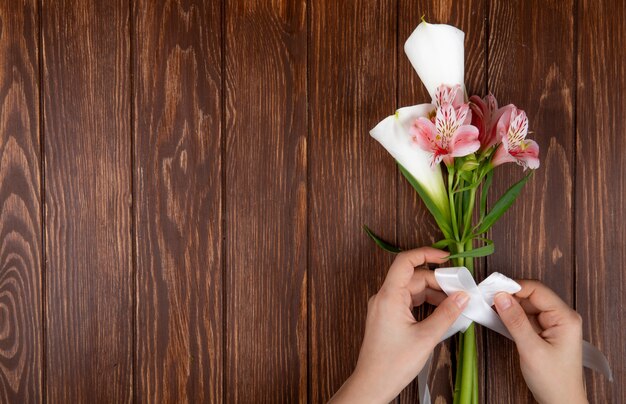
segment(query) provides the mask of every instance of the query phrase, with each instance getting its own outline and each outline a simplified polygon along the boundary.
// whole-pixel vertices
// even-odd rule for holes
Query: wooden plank
[[[494,227],[490,237],[496,242],[496,253],[487,259],[487,272],[498,271],[514,278],[537,278],[555,290],[567,302],[573,305],[573,246],[572,191],[574,140],[574,65],[572,1],[502,1],[489,2],[488,88],[502,104],[514,103],[526,111],[530,123],[531,137],[539,143],[541,150],[541,166],[526,186],[519,199]],[[523,380],[515,347],[509,340],[489,331],[485,347],[487,378],[485,402],[532,402],[532,397]],[[497,168],[490,196],[491,204],[515,181],[523,175],[520,167],[513,163]]]
[[[367,224],[385,239],[393,239],[396,223],[396,204],[397,168],[392,157],[368,133],[380,120],[394,112],[396,99],[396,2],[391,0],[376,2],[367,1],[339,2],[332,0],[311,0],[310,5],[309,53],[310,199],[309,227],[310,314],[311,402],[326,402],[352,372],[355,366],[364,330],[368,298],[379,290],[393,257],[379,249],[363,232],[362,225]]]
[[[139,0],[133,3],[133,26],[135,133],[135,210],[137,261],[137,308],[136,401],[141,402],[222,402],[223,344],[222,288],[221,125],[221,5],[217,2],[191,1],[183,5],[167,0],[157,1]]]
[[[586,372],[586,385],[590,402],[605,403],[623,401],[626,396],[626,350],[623,331],[626,324],[624,287],[626,280],[623,266],[626,261],[626,212],[624,205],[626,194],[626,161],[624,157],[626,125],[624,121],[626,84],[626,51],[622,45],[626,40],[624,21],[626,17],[626,2],[581,0],[578,4],[577,20],[578,68],[577,106],[575,210],[576,214],[576,306],[584,321],[584,337],[604,352],[612,367],[615,380],[611,383],[598,373]]]
[[[483,0],[474,0],[463,2],[449,0],[440,2],[399,0],[398,37],[397,49],[398,55],[398,107],[413,105],[431,101],[430,97],[410,63],[403,50],[404,43],[421,20],[422,15],[429,23],[441,23],[453,25],[465,32],[465,75],[466,87],[469,94],[484,94],[486,86],[485,47],[485,5]],[[398,204],[397,237],[399,244],[406,247],[429,245],[443,237],[432,217],[413,188],[399,175],[398,184]],[[433,402],[452,402],[457,347],[455,339],[450,339],[436,348],[431,372],[430,385]],[[400,396],[400,403],[414,403],[419,401],[417,381],[414,381]],[[423,319],[432,312],[433,306],[424,305],[415,312],[417,320]],[[477,279],[483,279],[482,260],[475,259],[475,268]],[[479,326],[477,340],[479,351],[479,362],[482,366],[482,354],[481,331]],[[484,372],[480,371],[481,383],[485,381]]]
[[[40,147],[39,72],[37,35],[38,17],[37,2],[29,0],[25,1],[0,1],[0,123],[0,397],[0,403],[28,403],[41,401],[43,357],[42,336],[42,305],[41,301],[42,253]]]
[[[132,384],[132,333],[133,289],[131,241],[131,153],[129,55],[129,3],[123,0],[105,1],[55,0],[42,2],[43,98],[45,153],[45,254],[47,258],[46,291],[46,377],[48,402],[80,403],[93,401],[122,403],[130,401]]]
[[[239,1],[226,2],[226,126],[225,153],[226,253],[227,345],[226,402],[305,402],[307,393],[307,258],[306,101],[306,8],[304,1]]]

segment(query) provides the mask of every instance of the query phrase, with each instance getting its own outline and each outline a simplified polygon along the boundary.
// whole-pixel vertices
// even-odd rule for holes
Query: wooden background
[[[471,0],[467,1],[361,0],[223,0],[0,0],[0,403],[324,402],[338,389],[355,364],[363,330],[367,298],[377,290],[393,257],[375,247],[360,228],[364,223],[404,248],[427,244],[438,238],[436,228],[386,152],[367,135],[370,128],[398,107],[429,100],[401,48],[423,13],[429,21],[451,23],[466,31],[466,81],[470,93],[493,92],[502,103],[512,102],[526,109],[542,153],[542,165],[521,198],[492,231],[497,253],[479,263],[478,279],[492,271],[545,281],[584,316],[584,336],[608,355],[616,377],[614,384],[587,370],[587,389],[592,403],[620,402],[626,397],[624,264],[626,260],[626,101],[626,2],[607,0]],[[520,376],[513,345],[496,334],[480,332],[481,400],[490,403],[524,403],[532,400]],[[439,347],[433,385],[437,403],[449,401],[454,341]],[[503,191],[522,172],[511,165],[497,174],[493,189]],[[417,388],[413,384],[398,398],[401,403],[416,402]]]

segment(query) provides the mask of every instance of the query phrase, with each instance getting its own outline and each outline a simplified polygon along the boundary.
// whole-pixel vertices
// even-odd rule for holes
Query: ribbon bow
[[[446,332],[441,340],[445,340],[460,331],[464,332],[474,321],[512,340],[513,339],[498,315],[492,308],[495,295],[500,292],[515,293],[521,290],[521,286],[516,282],[502,274],[495,272],[490,275],[478,285],[469,271],[464,267],[452,267],[448,268],[439,268],[435,270],[435,277],[442,290],[448,295],[460,291],[466,292],[470,297],[469,303],[461,315]],[[613,380],[611,369],[605,356],[596,348],[587,341],[583,341],[583,366],[601,372],[611,381]],[[424,367],[418,375],[418,386],[421,404],[431,404],[430,395],[427,383],[432,357],[431,353]]]

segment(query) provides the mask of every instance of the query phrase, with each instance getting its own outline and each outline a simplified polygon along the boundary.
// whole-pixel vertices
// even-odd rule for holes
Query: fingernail
[[[501,310],[505,310],[509,308],[511,305],[511,297],[506,293],[502,292],[502,293],[497,294],[494,299],[496,307]]]
[[[460,292],[455,295],[454,300],[457,305],[460,309],[463,309],[466,305],[468,303],[469,299],[470,298],[468,294],[464,292]]]

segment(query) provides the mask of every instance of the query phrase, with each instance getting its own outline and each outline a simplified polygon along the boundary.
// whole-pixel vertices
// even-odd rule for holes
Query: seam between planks
[[[47,352],[46,348],[47,338],[47,330],[46,326],[47,314],[46,272],[47,268],[46,263],[46,257],[45,196],[45,145],[44,114],[43,85],[43,12],[43,0],[38,0],[37,3],[38,32],[37,37],[38,57],[38,79],[39,83],[38,90],[39,127],[40,171],[40,208],[41,250],[41,272],[40,276],[41,282],[41,351],[40,388],[41,398],[43,404],[47,403]]]
[[[306,284],[307,330],[306,334],[307,358],[307,372],[306,376],[307,382],[307,390],[306,395],[308,404],[312,402],[312,345],[311,298],[311,285],[312,277],[310,272],[311,266],[310,244],[311,214],[311,193],[309,188],[310,184],[310,154],[309,139],[311,139],[311,127],[310,92],[310,50],[311,22],[311,5],[314,0],[307,0],[305,4],[306,46],[306,75],[305,82],[306,122],[306,151],[305,155],[306,161],[306,231],[306,274],[305,272]]]
[[[571,240],[572,246],[572,269],[573,273],[572,280],[572,297],[574,310],[577,310],[577,296],[578,270],[576,249],[577,243],[576,225],[577,181],[577,154],[578,149],[577,126],[578,90],[578,26],[579,4],[579,0],[573,0],[573,39],[572,64],[574,81],[573,85],[572,96],[573,143],[572,160],[572,192],[571,196],[572,210],[572,236]]]
[[[227,318],[228,311],[227,304],[227,270],[226,227],[226,169],[226,154],[225,150],[226,136],[226,26],[226,14],[227,0],[222,0],[220,7],[221,18],[220,35],[220,54],[221,70],[220,79],[220,168],[220,199],[221,229],[220,233],[221,241],[221,258],[222,320],[222,380],[222,402],[226,402],[227,390],[228,385],[227,382],[227,345],[228,341],[227,336],[228,327]]]
[[[135,172],[135,154],[136,150],[135,143],[136,138],[135,123],[136,116],[134,99],[135,93],[134,88],[135,80],[133,74],[134,62],[136,56],[134,46],[134,32],[135,25],[133,11],[133,0],[128,0],[129,32],[128,36],[129,40],[129,80],[130,86],[129,97],[130,109],[129,107],[130,130],[130,183],[131,193],[130,197],[131,219],[130,223],[131,229],[131,252],[132,256],[131,271],[131,277],[133,281],[132,316],[131,322],[132,334],[131,382],[130,380],[131,393],[130,398],[132,403],[136,403],[138,398],[137,386],[136,384],[137,378],[138,350],[137,324],[138,308],[138,277],[137,262],[138,258],[137,237],[137,227],[135,187],[136,183]]]

